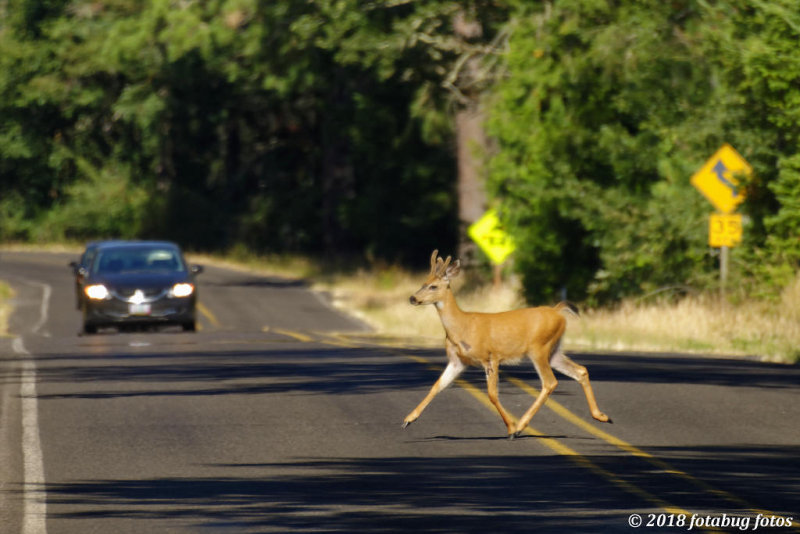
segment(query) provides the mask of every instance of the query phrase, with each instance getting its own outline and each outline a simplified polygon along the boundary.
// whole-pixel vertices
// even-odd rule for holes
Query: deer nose
[[[409,299],[409,301],[412,305],[416,305],[418,303],[416,298],[413,294]]]

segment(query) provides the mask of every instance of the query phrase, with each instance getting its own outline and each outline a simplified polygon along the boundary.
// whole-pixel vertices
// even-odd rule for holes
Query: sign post
[[[691,177],[691,182],[717,209],[719,213],[712,213],[709,219],[709,246],[720,249],[720,279],[721,291],[724,292],[728,277],[729,249],[739,244],[742,238],[742,215],[733,213],[745,198],[745,192],[739,189],[739,183],[735,175],[751,176],[752,168],[744,158],[730,145],[726,143]]]
[[[709,244],[711,247],[720,248],[720,281],[721,289],[724,293],[726,287],[729,267],[729,249],[739,244],[742,238],[742,214],[724,214],[712,213],[709,218]]]
[[[502,227],[495,211],[496,210],[488,210],[483,216],[474,223],[468,227],[468,234],[490,259],[494,266],[494,284],[495,288],[500,287],[501,277],[501,266],[512,252],[516,249],[516,245],[511,238]]]

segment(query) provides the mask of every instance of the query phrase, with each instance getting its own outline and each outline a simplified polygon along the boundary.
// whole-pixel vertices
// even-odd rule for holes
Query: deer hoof
[[[513,440],[521,435],[521,431],[517,431],[508,434],[508,438],[509,440]]]
[[[604,422],[613,423],[613,422],[610,417],[603,413],[600,413],[596,415],[593,414],[593,418],[601,422]]]
[[[411,421],[404,421],[404,423],[402,425],[402,429],[404,429],[408,427],[411,423]]]

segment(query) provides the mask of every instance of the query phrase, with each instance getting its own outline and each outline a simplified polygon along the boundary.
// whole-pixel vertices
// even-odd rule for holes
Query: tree
[[[713,67],[698,58],[694,35],[701,15],[690,2],[662,4],[591,2],[577,0],[550,4],[518,16],[508,55],[508,78],[498,85],[492,108],[491,129],[500,147],[491,165],[491,191],[500,198],[506,216],[519,242],[518,265],[523,274],[528,297],[533,300],[551,299],[564,289],[574,298],[616,298],[704,277],[707,268],[702,203],[687,181],[699,161],[698,156],[724,138],[719,119],[707,104],[724,95],[724,89],[715,89]]]
[[[742,208],[749,215],[745,246],[735,249],[737,261],[754,263],[754,255],[769,267],[788,260],[791,274],[797,267],[797,184],[798,122],[796,114],[798,63],[793,52],[800,26],[800,13],[791,2],[720,2],[621,3],[574,0],[532,8],[520,7],[507,59],[509,76],[496,89],[490,128],[500,147],[491,165],[491,192],[502,200],[503,210],[521,244],[518,261],[530,299],[549,299],[563,287],[576,297],[590,297],[595,301],[618,298],[676,284],[709,285],[716,265],[706,246],[706,217],[710,209],[687,183],[690,176],[724,141],[732,144],[755,166],[755,179],[746,184],[747,201]]]
[[[430,125],[436,122],[407,112],[418,103],[420,78],[403,79],[416,59],[409,57],[350,61],[345,45],[333,47],[325,40],[362,14],[358,4],[338,16],[333,3],[231,1],[203,3],[131,0],[111,3],[75,2],[68,9],[44,10],[35,22],[36,32],[3,33],[10,53],[2,55],[7,66],[1,115],[7,133],[0,141],[0,164],[10,177],[6,183],[26,208],[21,216],[6,206],[3,227],[25,238],[66,236],[78,239],[110,234],[170,237],[194,248],[223,248],[238,243],[262,250],[361,252],[397,260],[415,249],[453,241],[452,157],[437,148],[448,136]],[[80,206],[93,201],[123,203],[139,198],[142,190],[147,200],[130,204],[136,224],[113,210],[93,211]],[[379,32],[390,27],[376,19],[368,30],[388,41],[396,37]],[[109,195],[87,196],[84,192],[121,181],[124,186],[108,185]],[[20,187],[27,179],[33,183],[37,197]],[[34,6],[35,0],[16,0],[22,8]],[[30,132],[30,140],[20,140],[17,132]],[[334,15],[334,24],[326,25],[326,17]]]

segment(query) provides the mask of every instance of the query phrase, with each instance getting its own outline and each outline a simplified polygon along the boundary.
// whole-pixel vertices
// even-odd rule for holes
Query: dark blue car
[[[188,266],[179,247],[174,243],[163,241],[122,241],[116,240],[89,243],[79,262],[70,262],[75,274],[78,306],[83,315],[83,331],[88,334],[96,333],[98,328],[109,326],[123,327],[133,325],[142,326],[168,324],[180,325],[184,331],[194,331],[196,327],[196,313],[197,289],[194,276],[202,272],[202,265]]]

